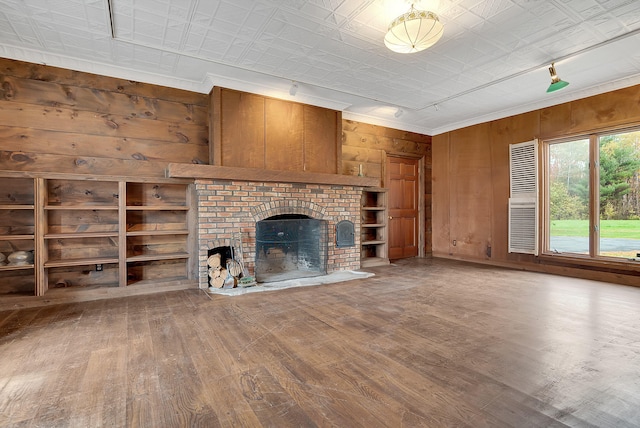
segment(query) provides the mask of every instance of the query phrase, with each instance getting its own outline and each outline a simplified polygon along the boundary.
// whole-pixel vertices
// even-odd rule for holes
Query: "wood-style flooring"
[[[211,295],[199,290],[174,291],[152,295],[0,311],[0,426],[7,427],[459,427],[640,427],[640,288],[433,259],[409,259],[390,266],[370,269],[377,276],[343,283],[289,289],[232,297]]]

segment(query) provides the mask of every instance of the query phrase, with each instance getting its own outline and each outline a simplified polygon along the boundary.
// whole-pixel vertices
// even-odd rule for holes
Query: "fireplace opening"
[[[256,254],[255,267],[256,281],[261,282],[272,282],[298,278],[310,277],[323,275],[327,274],[327,254],[328,242],[327,221],[311,218],[305,215],[291,214],[285,214],[267,218],[256,223]]]

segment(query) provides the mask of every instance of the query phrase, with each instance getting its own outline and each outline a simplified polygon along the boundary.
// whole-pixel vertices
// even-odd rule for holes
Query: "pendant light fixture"
[[[560,79],[557,74],[556,70],[555,69],[554,63],[553,62],[549,68],[549,70],[551,77],[551,83],[546,92],[548,92],[547,93],[556,91],[565,87],[569,85],[569,83]]]
[[[384,41],[385,45],[391,50],[398,53],[412,53],[421,51],[434,45],[442,37],[443,31],[443,26],[436,14],[430,11],[418,10],[414,8],[414,4],[412,2],[409,12],[399,16],[392,21],[389,26]]]

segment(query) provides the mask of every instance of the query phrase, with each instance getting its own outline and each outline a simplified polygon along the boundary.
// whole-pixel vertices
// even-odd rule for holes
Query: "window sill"
[[[598,270],[628,274],[640,274],[640,259],[634,260],[602,257],[598,258],[593,258],[589,256],[576,254],[556,253],[543,253],[538,256],[539,262],[550,264],[560,264],[565,266],[582,267]]]

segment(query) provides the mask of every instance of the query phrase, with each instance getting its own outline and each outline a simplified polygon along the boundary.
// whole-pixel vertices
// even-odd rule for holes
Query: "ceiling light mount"
[[[296,82],[292,82],[291,87],[290,85],[289,93],[291,96],[295,96],[298,90],[298,85]]]
[[[549,68],[549,70],[551,77],[551,83],[546,92],[553,92],[561,89],[569,85],[569,83],[565,81],[561,80],[557,74],[554,63],[553,62]]]
[[[391,50],[398,53],[412,53],[424,50],[434,45],[442,37],[443,31],[443,26],[438,17],[434,12],[415,9],[413,2],[409,12],[399,16],[392,21],[389,26],[386,34],[384,40],[385,45]]]

